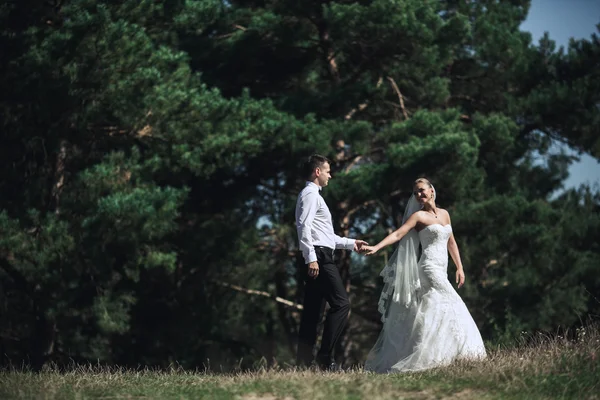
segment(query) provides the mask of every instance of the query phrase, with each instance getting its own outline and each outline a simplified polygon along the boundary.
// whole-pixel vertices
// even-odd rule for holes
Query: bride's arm
[[[410,216],[406,222],[398,229],[390,234],[380,242],[374,246],[363,246],[361,251],[368,255],[373,255],[382,248],[397,242],[403,238],[411,229],[415,228],[417,223],[421,219],[418,212]]]
[[[460,255],[458,246],[453,233],[452,233],[449,238],[447,247],[452,259],[457,267],[456,276],[456,282],[459,288],[464,284],[465,278],[463,267]],[[448,221],[450,221],[450,217],[448,214]]]
[[[453,234],[451,234],[448,243],[448,250],[457,268],[456,275],[456,282],[459,288],[464,284],[465,278],[464,272],[457,243],[456,242]]]

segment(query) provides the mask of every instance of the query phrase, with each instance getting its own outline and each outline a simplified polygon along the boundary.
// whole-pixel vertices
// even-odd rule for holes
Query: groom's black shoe
[[[317,356],[317,360],[316,360],[319,367],[322,371],[331,372],[337,372],[341,370],[340,366],[334,361],[329,357],[321,357]]]
[[[330,372],[337,372],[341,371],[341,367],[336,363],[334,362],[332,362],[328,364],[321,364],[321,368],[323,371]]]

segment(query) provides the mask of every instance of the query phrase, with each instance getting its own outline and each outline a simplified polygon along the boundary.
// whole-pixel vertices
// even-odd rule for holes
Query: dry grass
[[[149,398],[270,400],[313,399],[435,399],[439,398],[462,399],[546,399],[550,398],[573,399],[600,399],[600,329],[592,327],[577,332],[575,341],[556,335],[552,337],[537,335],[511,349],[491,349],[487,360],[476,362],[458,362],[448,367],[418,373],[381,375],[365,372],[359,369],[338,373],[323,373],[306,370],[286,369],[261,369],[251,372],[220,374],[208,372],[194,372],[175,369],[168,371],[135,371],[116,368],[100,368],[92,366],[79,366],[67,372],[61,372],[50,367],[41,373],[12,370],[0,374],[0,399],[21,398],[51,399],[74,398]]]

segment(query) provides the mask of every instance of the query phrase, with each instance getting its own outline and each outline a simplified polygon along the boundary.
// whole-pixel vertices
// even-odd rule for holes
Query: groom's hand
[[[363,246],[369,244],[365,241],[356,239],[354,243],[354,251],[359,252],[361,251]]]
[[[315,262],[310,262],[308,265],[308,276],[314,279],[319,275],[319,269],[318,262],[314,261]]]

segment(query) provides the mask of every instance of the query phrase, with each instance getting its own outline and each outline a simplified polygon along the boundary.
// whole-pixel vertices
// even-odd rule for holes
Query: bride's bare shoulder
[[[426,216],[424,215],[424,211],[420,210],[414,212],[407,221],[407,224],[410,220],[414,221],[412,223],[417,225],[418,226],[421,224]]]
[[[427,215],[426,211],[420,210],[419,210],[414,213],[414,215],[418,218],[416,219],[420,220],[425,216]]]
[[[447,223],[450,223],[450,216],[449,212],[445,209],[441,208],[438,208],[438,212],[447,220]]]

